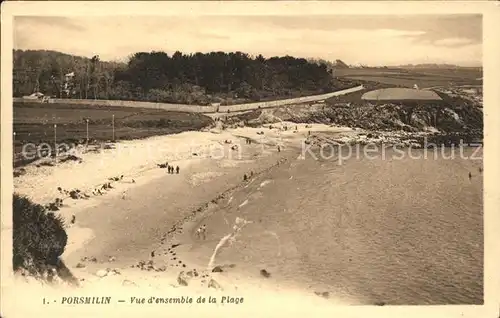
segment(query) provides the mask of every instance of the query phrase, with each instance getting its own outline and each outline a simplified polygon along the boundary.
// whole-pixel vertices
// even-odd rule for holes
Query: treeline
[[[162,52],[139,52],[130,57],[128,63],[103,62],[97,55],[90,59],[51,51],[28,51],[14,50],[14,95],[18,97],[28,95],[38,91],[46,95],[62,98],[106,99],[134,100],[205,105],[216,102],[226,104],[319,94],[345,88],[345,84],[334,79],[330,68],[324,63],[310,62],[305,59],[288,56],[265,58],[261,55],[254,57],[240,52],[230,53],[218,52],[187,54],[176,52],[172,55]],[[69,73],[74,73],[70,78],[64,76]]]

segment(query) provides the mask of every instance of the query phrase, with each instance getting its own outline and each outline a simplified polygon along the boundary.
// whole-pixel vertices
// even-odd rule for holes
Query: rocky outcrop
[[[240,120],[244,117],[248,126],[256,126],[284,121],[299,123],[319,123],[378,131],[436,132],[449,133],[475,134],[477,136],[482,136],[483,124],[483,113],[480,105],[471,99],[463,98],[457,95],[448,95],[440,91],[435,92],[442,98],[441,102],[373,103],[361,100],[361,92],[349,94],[345,96],[330,99],[323,103],[314,103],[288,106],[276,109],[268,109],[258,113],[248,113],[227,119],[233,122]],[[370,86],[369,90],[376,86]]]

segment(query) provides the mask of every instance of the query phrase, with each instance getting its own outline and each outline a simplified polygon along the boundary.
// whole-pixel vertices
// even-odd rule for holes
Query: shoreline
[[[244,139],[253,139],[253,144],[247,147],[253,150],[249,157],[239,161],[229,158],[216,159],[207,157],[192,156],[193,150],[184,151],[176,162],[182,163],[181,173],[172,177],[187,177],[184,171],[211,163],[226,171],[231,171],[235,176],[231,182],[222,187],[195,209],[181,217],[172,216],[175,220],[172,229],[177,225],[189,225],[192,217],[202,215],[213,206],[215,201],[226,193],[233,192],[237,189],[245,186],[242,180],[242,174],[262,168],[263,161],[267,162],[261,172],[256,172],[255,175],[264,174],[278,164],[282,158],[297,152],[297,141],[306,138],[306,130],[314,130],[349,131],[350,129],[320,125],[301,125],[301,133],[286,132],[278,128],[268,130],[263,128],[239,128],[220,131],[182,133],[177,135],[154,137],[139,141],[136,143],[159,143],[179,139],[180,143],[185,135],[203,135],[201,144],[221,144],[228,150],[234,143],[226,144],[226,140],[240,141]],[[94,263],[86,261],[84,266],[75,266],[76,260],[89,259],[93,256],[86,257],[85,247],[89,246],[102,239],[103,232],[92,226],[80,225],[80,219],[85,218],[86,211],[101,210],[108,204],[120,200],[119,195],[123,190],[130,192],[138,191],[164,179],[170,179],[154,167],[154,163],[144,164],[140,161],[134,161],[135,167],[126,167],[127,169],[108,171],[106,175],[99,176],[102,183],[107,177],[129,171],[129,175],[135,176],[135,183],[114,183],[115,188],[105,195],[85,200],[72,200],[57,212],[68,221],[73,214],[77,218],[76,223],[67,228],[68,242],[66,249],[61,259],[80,282],[80,288],[87,289],[105,282],[110,283],[110,266],[120,272],[120,279],[116,283],[122,285],[128,281],[144,282],[149,286],[158,280],[157,276],[130,268],[131,264],[118,256],[116,261],[101,259]],[[95,154],[90,153],[82,158],[84,163],[90,161],[90,167],[79,166],[73,162],[66,163],[56,167],[36,168],[35,163],[30,165],[26,174],[15,179],[15,189],[38,202],[50,199],[56,191],[49,191],[48,185],[54,185],[62,181],[66,171],[91,169],[96,166]],[[234,283],[235,273],[232,279],[206,271],[204,275],[216,278],[219,283],[226,286],[231,285],[240,290],[246,279],[241,278],[236,286]],[[89,189],[90,180],[97,183],[92,175],[87,173],[85,182],[73,183],[73,188],[80,187],[83,193]],[[162,273],[170,289],[177,284],[179,271],[173,273]],[[209,187],[213,180],[202,180],[198,188]],[[159,241],[150,243],[149,249],[162,245]],[[279,143],[284,147],[282,153],[278,154],[276,147]],[[35,188],[28,185],[42,181],[43,185]],[[206,285],[202,287],[194,287],[198,293],[206,289]],[[143,257],[137,255],[135,260],[148,258],[143,253]],[[128,141],[124,144],[134,144],[134,141]],[[172,238],[177,233],[171,233]],[[197,173],[207,172],[202,170]],[[157,267],[153,273],[157,272]]]
[[[209,265],[210,254],[217,259],[216,246],[220,243],[223,250],[225,236],[231,241],[231,227],[236,220],[227,219],[225,225],[218,229],[218,235],[205,243],[196,242],[194,231],[215,211],[219,211],[232,203],[243,209],[252,197],[233,199],[233,194],[240,194],[248,187],[264,188],[273,181],[269,175],[277,165],[289,163],[292,168],[302,140],[322,140],[318,136],[331,134],[356,141],[359,134],[367,134],[367,132],[323,125],[300,125],[299,133],[282,131],[275,123],[272,128],[236,128],[218,133],[204,132],[204,142],[223,144],[226,150],[236,144],[225,141],[249,138],[255,140],[253,145],[244,145],[244,156],[238,160],[231,158],[216,158],[193,156],[191,150],[187,151],[176,161],[183,164],[179,175],[168,176],[152,163],[148,166],[136,161],[143,170],[135,173],[137,182],[125,184],[116,183],[116,187],[109,194],[91,201],[76,200],[74,205],[62,208],[60,212],[68,217],[72,214],[77,216],[76,224],[67,229],[69,238],[67,248],[61,258],[79,279],[84,290],[97,286],[111,284],[173,288],[180,287],[179,279],[185,280],[192,290],[197,294],[205,292],[209,289],[242,291],[243,287],[256,283],[258,290],[272,290],[279,293],[292,290],[321,299],[328,298],[328,303],[357,304],[356,300],[344,299],[334,291],[336,299],[321,295],[324,291],[318,290],[316,295],[299,287],[299,283],[280,283],[260,277],[258,273],[250,274],[241,264],[233,271],[231,263],[224,264],[212,263],[212,267],[219,267],[222,272],[213,272]],[[152,202],[157,194],[148,194],[151,190],[175,201],[169,206],[162,207]],[[141,232],[133,239],[121,244],[124,235],[129,236],[135,230]],[[146,220],[136,214],[141,208],[141,199],[149,209],[142,212]],[[178,138],[183,143],[182,136],[165,136],[159,143]],[[254,174],[246,183],[242,179],[242,175],[254,170]],[[120,194],[124,189],[130,194],[130,201],[120,198]],[[196,280],[191,276],[196,269],[200,276]],[[276,148],[279,143],[284,149],[279,154]],[[138,243],[129,248],[125,246],[132,242]],[[307,131],[315,132],[309,138]],[[97,262],[88,261],[97,256]],[[108,220],[101,221],[99,215]],[[264,131],[264,136],[256,134]],[[37,193],[41,196],[47,193]]]
[[[110,177],[125,174],[124,180],[120,182],[112,182],[114,188],[103,195],[84,199],[73,200],[69,198],[64,199],[64,205],[56,213],[62,216],[68,224],[72,216],[76,217],[76,223],[67,226],[68,242],[63,258],[76,252],[83,246],[96,238],[94,230],[88,227],[80,226],[78,221],[80,212],[96,208],[138,187],[146,186],[164,175],[163,170],[159,172],[154,161],[164,158],[169,161],[182,166],[181,174],[192,165],[201,165],[208,160],[210,156],[193,155],[204,151],[202,149],[212,145],[223,146],[230,155],[232,144],[224,144],[228,140],[240,141],[245,138],[255,139],[253,147],[262,147],[260,154],[256,154],[250,161],[260,158],[267,152],[271,151],[263,148],[277,143],[275,134],[266,132],[264,136],[255,134],[262,130],[255,127],[223,131],[218,131],[214,129],[209,132],[186,132],[174,135],[152,137],[135,141],[125,141],[119,143],[130,147],[132,152],[135,146],[146,144],[148,149],[159,145],[165,142],[185,143],[189,139],[199,139],[195,147],[181,147],[181,152],[162,154],[155,153],[152,158],[147,158],[145,163],[139,146],[139,156],[128,157],[132,163],[122,167],[113,164],[118,163],[111,152],[94,153],[90,152],[83,154],[81,163],[71,162],[60,163],[55,167],[37,167],[38,161],[25,167],[26,173],[14,179],[14,191],[22,195],[26,195],[35,202],[42,204],[52,202],[54,198],[62,196],[57,190],[58,185],[63,189],[79,189],[83,193],[89,193],[96,184],[106,183]],[[225,163],[229,168],[241,164],[229,158],[218,162]],[[72,178],[76,174],[81,178]]]

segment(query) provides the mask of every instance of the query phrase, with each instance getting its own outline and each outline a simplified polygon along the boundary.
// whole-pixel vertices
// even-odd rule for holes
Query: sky
[[[219,51],[239,51],[255,55],[261,54],[267,57],[288,55],[307,58],[320,58],[332,61],[340,59],[348,64],[377,66],[430,63],[442,63],[469,66],[482,66],[482,19],[481,15],[412,15],[408,16],[386,15],[375,15],[355,16],[351,15],[293,16],[184,16],[74,17],[16,17],[14,21],[14,49],[43,49],[90,57],[98,54],[102,60],[116,60],[125,61],[127,57],[136,52],[163,51],[169,53],[180,51],[184,53]]]

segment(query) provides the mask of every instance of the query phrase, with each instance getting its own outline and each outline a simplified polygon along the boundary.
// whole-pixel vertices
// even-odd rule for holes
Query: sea
[[[483,171],[482,150],[475,148],[434,150],[428,149],[363,151],[337,152],[332,147],[332,154],[314,149],[308,153],[296,148],[281,154],[289,159],[278,165],[273,156],[258,160],[253,165],[219,169],[215,163],[200,166],[179,175],[167,175],[149,184],[130,190],[126,200],[115,199],[78,216],[79,226],[92,228],[98,238],[89,243],[69,261],[75,263],[81,255],[107,258],[110,254],[128,266],[141,260],[147,260],[152,249],[168,248],[159,242],[175,221],[226,190],[224,197],[196,222],[207,224],[206,240],[181,243],[200,265],[206,267],[221,239],[233,232],[233,226],[238,218],[248,222],[229,244],[220,249],[214,258],[214,265],[234,264],[229,271],[244,273],[256,280],[300,289],[308,293],[326,294],[342,303],[354,305],[410,305],[483,304]],[[220,175],[210,182],[193,185],[187,182],[188,175],[204,171],[219,171]],[[246,183],[242,179],[242,173],[257,171]],[[257,170],[273,163],[273,168]],[[264,270],[269,274],[267,278],[259,274]],[[226,192],[235,184],[240,184],[236,189]],[[191,230],[184,228],[183,236]]]
[[[218,252],[217,262],[221,264],[236,264],[240,270],[255,273],[265,268],[275,281],[300,287],[311,292],[327,293],[346,303],[356,305],[410,305],[483,304],[483,189],[482,150],[474,148],[448,149],[412,149],[411,153],[396,151],[354,154],[339,160],[339,155],[323,155],[317,150],[290,161],[251,181],[248,186],[234,193],[229,203],[204,220],[208,228],[217,228],[217,224],[229,223],[226,233],[236,217],[250,222],[238,235],[234,243]],[[208,233],[213,245],[217,236],[222,236],[225,232]]]

